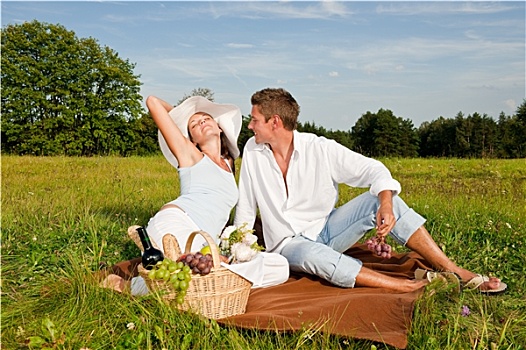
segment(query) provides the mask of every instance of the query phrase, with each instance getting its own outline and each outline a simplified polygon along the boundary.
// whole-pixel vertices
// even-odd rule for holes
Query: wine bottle
[[[155,266],[158,262],[163,260],[164,256],[162,252],[154,247],[153,246],[147,233],[145,228],[141,227],[138,227],[137,230],[144,250],[142,256],[142,264],[145,269],[151,270],[153,266]]]

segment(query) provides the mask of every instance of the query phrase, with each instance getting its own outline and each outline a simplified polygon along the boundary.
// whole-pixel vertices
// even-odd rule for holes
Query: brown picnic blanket
[[[307,329],[329,333],[351,338],[366,339],[391,345],[403,349],[407,347],[407,335],[410,328],[415,301],[422,291],[407,293],[393,292],[387,289],[358,287],[354,288],[340,288],[316,277],[293,273],[286,283],[276,286],[251,290],[245,313],[220,320],[219,323],[245,328],[266,330],[291,331]],[[391,276],[402,278],[412,278],[417,267],[426,268],[431,267],[423,258],[414,252],[394,255],[390,260],[383,260],[375,256],[363,245],[355,245],[345,253],[364,261],[364,266]],[[135,259],[112,266],[113,271],[124,277],[137,275],[136,266],[141,260]]]

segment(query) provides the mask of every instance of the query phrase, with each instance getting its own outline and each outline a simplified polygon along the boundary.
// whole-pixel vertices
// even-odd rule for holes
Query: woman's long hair
[[[224,132],[221,132],[220,136],[221,146],[221,155],[231,166],[231,170],[233,175],[235,176],[235,160],[227,146],[228,142],[228,140]]]

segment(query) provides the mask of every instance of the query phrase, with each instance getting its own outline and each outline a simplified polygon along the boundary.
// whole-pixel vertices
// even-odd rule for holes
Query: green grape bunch
[[[148,277],[152,280],[161,280],[170,284],[177,293],[175,300],[177,304],[183,304],[186,293],[189,287],[192,276],[191,269],[188,265],[186,265],[181,261],[177,262],[167,258],[157,263],[148,273]]]

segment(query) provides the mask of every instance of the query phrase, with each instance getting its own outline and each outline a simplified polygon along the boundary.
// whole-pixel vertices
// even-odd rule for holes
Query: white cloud
[[[243,49],[248,48],[252,48],[255,46],[251,44],[232,43],[228,43],[226,46],[230,48]]]
[[[329,76],[332,77],[338,77],[339,75],[339,73],[335,71],[331,71],[330,73],[329,71]]]
[[[457,65],[485,61],[489,62],[498,61],[504,64],[503,58],[523,57],[524,44],[519,42],[482,41],[455,39],[435,39],[411,37],[394,40],[378,40],[371,43],[365,43],[348,47],[350,48],[335,47],[326,49],[325,53],[350,69],[362,68],[369,74],[381,71],[398,71],[425,67],[429,63],[453,57],[457,58]]]
[[[508,108],[510,110],[515,111],[517,107],[516,101],[513,99],[508,99],[504,101],[504,103]]]
[[[340,17],[344,18],[353,15],[345,2],[335,1],[307,2],[288,2],[262,1],[244,2],[237,2],[227,3],[223,2],[211,3],[210,7],[200,9],[203,11],[209,11],[214,14],[215,18],[224,16],[233,17],[240,17],[256,19],[256,18],[305,19],[327,19]]]
[[[439,15],[450,14],[485,14],[498,13],[511,10],[516,7],[509,2],[473,2],[469,1],[465,2],[441,1],[435,2],[412,2],[394,2],[387,5],[382,3],[376,7],[376,12],[381,14],[404,15],[410,15],[433,14]]]

